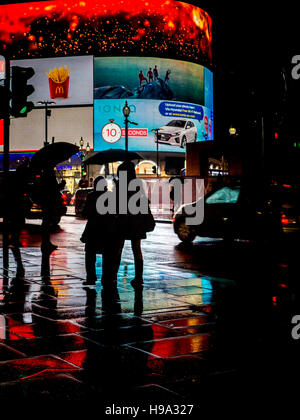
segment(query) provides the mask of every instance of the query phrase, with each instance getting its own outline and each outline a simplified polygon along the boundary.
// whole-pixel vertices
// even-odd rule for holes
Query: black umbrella
[[[68,159],[75,154],[79,152],[79,147],[73,144],[65,142],[58,142],[56,143],[52,143],[45,146],[36,152],[33,156],[30,163],[31,167],[36,168],[42,169],[48,167],[54,167],[59,163],[64,161]]]
[[[98,152],[92,156],[86,159],[85,162],[86,165],[95,164],[102,165],[106,163],[121,161],[132,160],[138,159],[139,160],[143,158],[137,153],[131,151],[127,151],[123,149],[109,149],[104,151]]]

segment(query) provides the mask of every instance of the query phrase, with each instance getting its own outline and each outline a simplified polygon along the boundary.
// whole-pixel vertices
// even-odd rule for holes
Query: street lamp
[[[82,149],[84,144],[84,141],[82,136],[79,143],[80,144],[80,148]]]
[[[159,176],[158,172],[159,164],[159,141],[158,137],[160,128],[156,128],[151,130],[155,133],[156,139],[156,160],[157,166],[156,173],[157,177]]]
[[[229,134],[233,136],[234,134],[235,136],[237,132],[236,128],[231,126],[229,129]]]
[[[130,109],[127,102],[126,100],[125,105],[123,108],[123,114],[125,118],[125,150],[128,151],[128,118],[130,114]]]
[[[50,118],[51,114],[51,110],[48,110],[48,105],[56,105],[56,103],[52,101],[39,101],[35,104],[40,105],[45,105],[45,137],[44,146],[48,145],[48,134],[47,121],[48,115]]]
[[[90,146],[89,142],[86,143],[86,147],[85,150],[83,149],[84,143],[83,137],[81,137],[79,143],[80,147],[81,159],[81,176],[83,177],[87,175],[86,169],[84,165],[85,156],[85,152],[88,153],[89,153],[91,149]]]

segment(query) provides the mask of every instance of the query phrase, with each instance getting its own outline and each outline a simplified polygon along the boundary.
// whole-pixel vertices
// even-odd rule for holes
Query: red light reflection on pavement
[[[35,336],[36,336],[33,330],[32,326],[28,325],[19,325],[15,326],[9,327],[9,333],[11,333],[15,334],[21,338],[28,338],[26,339],[35,338]]]
[[[6,362],[5,366],[5,370],[1,369],[1,362],[0,364],[1,376],[3,381],[5,380],[9,381],[14,380],[24,380],[31,378],[35,376],[48,374],[60,372],[68,372],[72,371],[77,370],[77,368],[66,362],[55,357],[51,356],[38,356],[38,357],[19,359]]]
[[[184,355],[191,354],[199,353],[208,349],[210,345],[210,335],[204,334],[193,336],[167,339],[154,342],[151,353],[157,356],[165,358],[168,357],[175,357]]]
[[[66,361],[71,363],[79,367],[83,367],[83,364],[87,356],[87,350],[79,350],[81,351],[76,351],[62,354],[62,355],[59,356]]]

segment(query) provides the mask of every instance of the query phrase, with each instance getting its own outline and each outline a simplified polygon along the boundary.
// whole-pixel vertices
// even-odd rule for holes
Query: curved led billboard
[[[153,0],[149,1],[141,0],[136,0],[132,2],[83,0],[57,0],[50,1],[23,3],[4,5],[0,6],[0,50],[6,52],[10,58],[19,58],[66,55],[138,55],[170,57],[185,59],[204,63],[211,63],[211,18],[204,10],[193,5],[174,0]]]
[[[130,109],[128,137],[128,146],[130,150],[149,151],[156,151],[158,146],[160,151],[169,152],[185,152],[186,144],[190,142],[209,140],[213,139],[213,79],[211,71],[201,65],[179,60],[144,57],[104,57],[94,59],[94,150],[104,150],[110,148],[123,148],[125,144],[125,133],[123,109],[126,100]],[[103,130],[111,120],[121,128],[121,136],[119,140],[116,133],[116,142],[111,135],[106,141]]]
[[[137,0],[131,2],[88,0],[57,0],[0,5],[0,52],[12,60],[13,65],[23,65],[35,67],[35,76],[31,79],[36,91],[31,99],[35,102],[55,99],[56,105],[61,107],[94,106],[94,150],[125,147],[125,128],[122,110],[127,100],[131,111],[129,120],[134,124],[129,123],[128,139],[130,150],[176,152],[183,153],[188,142],[213,140],[213,74],[208,68],[212,65],[212,20],[204,10],[194,5],[175,0]],[[112,119],[119,127],[120,139],[106,141],[102,130]],[[94,72],[91,66],[94,57]]]

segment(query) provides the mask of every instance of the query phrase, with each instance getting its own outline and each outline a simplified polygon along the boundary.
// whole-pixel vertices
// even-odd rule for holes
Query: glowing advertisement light
[[[204,10],[194,5],[174,0],[160,0],[127,2],[90,0],[74,2],[70,0],[58,0],[0,5],[0,54],[10,57],[12,64],[36,69],[32,81],[35,91],[28,99],[35,104],[42,100],[55,100],[57,111],[53,115],[64,114],[74,120],[80,118],[80,125],[94,132],[88,137],[95,150],[125,147],[125,131],[123,109],[126,99],[130,108],[129,120],[137,124],[128,128],[129,150],[155,151],[184,153],[188,142],[213,140],[214,135],[213,92],[213,74],[209,69],[212,64],[212,20]],[[11,136],[19,140],[18,132],[31,132],[30,127],[37,125],[38,113],[36,108],[24,121],[12,123]],[[112,119],[120,128],[120,135],[106,142],[101,134],[103,128]],[[55,129],[55,138],[66,137],[66,133],[61,133],[57,118],[52,117],[49,129]],[[41,135],[37,133],[29,142],[21,140],[33,149],[39,148]],[[75,138],[76,123],[68,125],[68,137]],[[81,117],[75,110],[80,105],[84,106]],[[18,142],[17,151],[23,147]],[[85,110],[90,109],[92,117]]]
[[[211,29],[212,23],[210,16],[202,9],[193,5],[173,0],[162,1],[154,0],[147,2],[140,0],[129,2],[89,0],[74,2],[70,0],[58,0],[13,4],[0,6],[0,50],[6,51],[12,59],[17,58],[68,55],[96,54],[123,55],[134,54],[138,51],[145,55],[159,55],[211,63],[212,57],[211,49],[212,33]]]
[[[94,150],[104,150],[110,148],[125,148],[125,136],[123,108],[126,99],[130,108],[130,120],[139,126],[128,128],[129,150],[146,151],[153,152],[157,150],[157,143],[161,152],[168,152],[185,153],[186,144],[191,142],[213,140],[213,81],[212,72],[198,64],[183,61],[153,57],[96,57],[94,61]],[[102,134],[105,126],[112,118],[121,128],[121,137],[112,141],[106,141]]]
[[[77,56],[75,57],[59,57],[31,59],[12,60],[11,64],[16,66],[27,67],[32,67],[35,72],[34,76],[29,80],[36,90],[27,98],[34,103],[40,102],[41,98],[50,101],[55,100],[57,106],[90,105],[93,103],[93,56]]]

